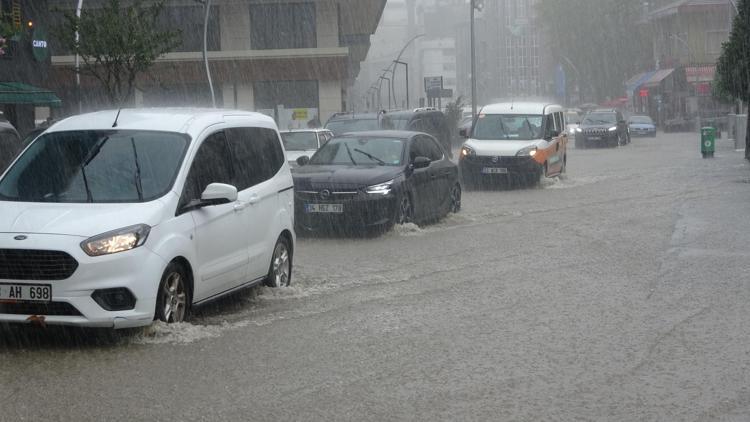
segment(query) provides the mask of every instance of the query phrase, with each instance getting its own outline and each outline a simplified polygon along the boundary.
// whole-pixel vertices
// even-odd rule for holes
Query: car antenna
[[[112,127],[113,128],[117,127],[117,124],[121,110],[121,108],[118,108],[118,111],[114,121]]]

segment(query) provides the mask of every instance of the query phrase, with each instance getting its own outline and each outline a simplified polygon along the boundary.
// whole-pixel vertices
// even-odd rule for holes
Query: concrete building
[[[643,22],[653,34],[653,49],[656,68],[635,76],[626,83],[628,93],[632,98],[633,106],[636,111],[650,114],[661,122],[680,117],[712,117],[726,113],[732,107],[713,98],[711,84],[714,80],[715,64],[721,54],[721,44],[729,38],[735,11],[732,0],[679,0],[670,2],[661,1],[651,5]]]
[[[323,122],[334,113],[347,109],[348,92],[370,47],[370,35],[374,33],[387,0],[300,0],[295,2],[246,0],[213,0],[209,21],[208,54],[218,106],[260,111],[274,116],[281,127],[300,127],[315,119]],[[210,105],[211,99],[201,54],[204,7],[189,0],[171,0],[162,18],[165,28],[181,29],[183,46],[158,59],[154,67],[138,81],[138,91],[134,100],[134,106]],[[75,57],[59,50],[52,58],[52,76],[62,92],[66,113],[76,112],[74,78],[70,77]],[[84,79],[84,110],[96,109],[104,106],[102,97],[96,96],[94,81]],[[70,8],[71,1],[49,0],[51,5]],[[86,8],[95,8],[103,0],[86,0]]]

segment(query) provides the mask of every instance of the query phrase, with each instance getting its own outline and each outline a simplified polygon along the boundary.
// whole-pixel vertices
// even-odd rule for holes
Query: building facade
[[[208,55],[217,106],[259,111],[274,117],[282,128],[305,127],[309,122],[324,121],[334,113],[347,109],[346,101],[349,89],[369,48],[371,35],[379,22],[386,0],[301,0],[297,1],[213,0],[208,27]],[[138,90],[133,101],[134,106],[208,106],[212,102],[202,55],[204,7],[193,1],[171,0],[161,18],[164,27],[181,30],[182,44],[178,49],[159,58],[149,73],[138,80]],[[61,92],[65,113],[77,113],[76,88],[71,72],[76,58],[67,52],[58,49],[52,57],[51,78]],[[97,94],[95,81],[84,79],[82,105],[85,112],[107,106],[105,98]],[[70,7],[70,1],[49,0],[50,4],[59,7]],[[95,9],[103,0],[87,0],[85,7]]]

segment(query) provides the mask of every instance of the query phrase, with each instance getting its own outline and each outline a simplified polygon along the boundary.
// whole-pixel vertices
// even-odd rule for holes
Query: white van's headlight
[[[384,183],[379,184],[366,187],[366,192],[369,194],[380,194],[385,195],[389,194],[392,190],[394,180],[391,180]]]
[[[537,151],[537,147],[535,146],[529,146],[531,147],[527,147],[523,148],[517,152],[516,156],[523,157],[523,156],[527,156],[532,157],[536,155]]]
[[[476,152],[471,148],[467,146],[463,146],[461,150],[461,157],[467,157],[476,155]]]
[[[617,129],[616,125],[615,127],[610,127],[608,130],[608,131],[613,132],[617,130]]]
[[[92,237],[81,243],[81,247],[86,254],[90,256],[99,256],[121,252],[133,249],[144,244],[150,232],[150,226],[142,224],[127,227]]]

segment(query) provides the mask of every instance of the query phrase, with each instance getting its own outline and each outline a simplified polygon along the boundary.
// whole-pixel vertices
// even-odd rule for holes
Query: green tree
[[[157,58],[180,45],[180,32],[161,29],[159,18],[164,9],[164,0],[156,1],[146,7],[143,0],[136,0],[123,7],[120,0],[108,0],[100,9],[84,9],[79,19],[73,12],[65,12],[62,24],[53,30],[61,44],[80,56],[82,64],[80,70],[80,74],[91,76],[100,82],[111,104],[115,106],[122,106],[132,99],[135,91],[137,76],[147,72]],[[79,41],[76,40],[76,30],[79,34]]]
[[[750,102],[750,0],[739,0],[738,5],[738,14],[734,19],[732,30],[729,40],[722,45],[722,53],[717,63],[715,90],[719,94],[746,102]],[[745,158],[750,160],[750,118],[748,123],[745,141]]]
[[[638,25],[641,18],[640,2],[616,0],[545,0],[537,3],[539,26],[547,29],[547,37],[554,59],[560,62],[565,68],[568,75],[575,79],[581,89],[585,101],[601,101],[608,97],[613,98],[624,96],[623,82],[649,65],[652,60],[651,47],[647,31]]]

